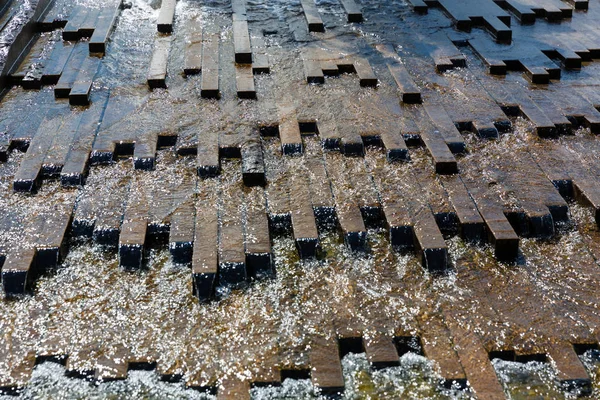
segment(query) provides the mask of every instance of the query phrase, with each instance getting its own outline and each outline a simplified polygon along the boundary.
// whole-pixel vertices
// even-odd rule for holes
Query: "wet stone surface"
[[[464,399],[599,398],[600,280],[600,65],[600,4],[583,0],[378,1],[374,0],[171,0],[18,2],[0,2],[0,397],[43,398],[395,399],[400,398]]]

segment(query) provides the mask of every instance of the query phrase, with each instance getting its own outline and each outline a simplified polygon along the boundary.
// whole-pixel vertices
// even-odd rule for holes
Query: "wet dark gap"
[[[305,121],[300,121],[298,122],[300,131],[302,135],[318,135],[319,131],[318,130],[317,121],[315,120],[303,120]]]
[[[582,355],[587,352],[590,351],[598,353],[599,356],[600,354],[600,349],[598,343],[574,343],[573,346],[574,350],[578,355]]]
[[[35,364],[36,365],[38,365],[46,362],[50,362],[58,364],[64,366],[66,366],[68,355],[66,354],[58,354],[54,355],[36,355]]]
[[[516,362],[526,364],[524,363],[533,362],[539,362],[543,363],[548,362],[548,358],[546,354],[544,353],[531,353],[533,354],[528,354],[516,355],[515,360]]]
[[[229,146],[225,147],[225,146],[219,148],[219,158],[222,159],[237,159],[241,158],[241,150],[239,146]]]
[[[13,150],[18,150],[19,152],[26,153],[29,147],[31,141],[23,139],[18,139],[20,140],[11,140],[10,143],[8,150],[9,152]]]
[[[516,359],[516,355],[515,351],[511,350],[498,350],[494,351],[490,351],[488,354],[490,360],[497,359],[499,359],[505,361],[515,361]]]
[[[416,336],[395,336],[394,339],[394,344],[398,353],[399,357],[401,357],[405,354],[411,352],[419,355],[424,356],[423,348],[420,337]]]
[[[365,351],[363,339],[360,335],[356,337],[342,337],[338,338],[339,355],[341,359],[348,354],[351,353],[357,354],[364,353]]]
[[[311,374],[310,369],[281,369],[280,373],[281,375],[281,380],[283,381],[286,379],[291,379],[298,380],[309,379],[311,378]]]
[[[171,135],[158,135],[157,144],[157,150],[175,146],[177,142],[178,138],[178,135],[174,134],[169,134]]]
[[[279,137],[279,125],[275,124],[271,125],[264,125],[259,127],[260,136],[269,138],[270,137]]]
[[[135,147],[135,143],[133,142],[120,142],[115,144],[113,159],[118,160],[116,159],[128,158],[133,156],[134,151]]]

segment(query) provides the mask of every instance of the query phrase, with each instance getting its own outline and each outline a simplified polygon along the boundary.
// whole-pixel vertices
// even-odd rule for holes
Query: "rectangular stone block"
[[[234,43],[235,61],[236,63],[247,64],[252,64],[252,54],[248,26],[248,22],[245,20],[233,20],[233,33]]]
[[[121,267],[127,270],[138,270],[142,267],[146,235],[148,226],[148,207],[133,196],[139,196],[139,194],[131,192],[130,195],[130,204],[128,205],[124,215],[119,238],[119,263]]]
[[[98,19],[93,33],[88,44],[90,54],[99,54],[104,55],[106,51],[107,42],[116,22],[116,20],[121,10],[122,0],[114,0],[103,8]]]
[[[215,98],[219,97],[219,35],[210,35],[203,45],[202,69],[201,88],[201,96],[205,98]]]
[[[203,31],[200,25],[200,21],[196,19],[190,19],[187,23],[187,31],[189,32],[185,47],[184,72],[185,75],[189,75],[200,74],[202,67],[202,58],[203,36]]]
[[[191,263],[193,252],[195,229],[195,208],[192,201],[186,201],[173,212],[170,219],[169,242],[169,250],[172,256],[173,262],[183,264]]]
[[[163,33],[171,33],[173,30],[173,26],[176,4],[176,0],[162,0],[162,2],[159,14],[157,21],[157,28],[158,32]]]
[[[214,295],[218,265],[218,230],[219,226],[218,217],[218,211],[216,204],[212,204],[207,192],[199,194],[199,200],[196,206],[195,236],[194,240],[192,264],[192,271],[193,285],[195,294],[201,302],[209,301]]]
[[[347,22],[354,23],[359,23],[363,21],[363,17],[361,9],[357,3],[353,0],[340,0],[346,12],[347,16]]]
[[[28,249],[21,249],[9,253],[2,267],[2,282],[4,291],[8,296],[12,296],[24,294],[29,290],[29,284],[33,278],[35,266],[36,248],[30,248]]]
[[[403,64],[397,63],[388,64],[388,67],[398,87],[403,102],[409,104],[418,104],[422,102],[420,89],[416,85],[414,81],[406,69]]]
[[[372,337],[367,337],[363,338],[364,347],[367,358],[372,367],[376,369],[381,369],[400,365],[399,364],[399,358],[398,353],[391,338],[383,334],[377,334]]]
[[[256,186],[265,186],[266,182],[264,159],[261,143],[259,141],[249,140],[242,144],[241,148],[242,168],[242,176],[244,184],[249,187]]]
[[[344,380],[341,367],[338,345],[336,339],[327,339],[320,337],[314,337],[312,341],[309,355],[311,368],[311,378],[313,385],[319,389],[324,395],[335,395],[344,391]]]
[[[449,267],[448,253],[447,246],[436,222],[431,210],[428,206],[424,206],[419,210],[415,211],[414,224],[415,246],[424,268],[433,273],[445,273]]]
[[[256,91],[254,83],[254,77],[253,70],[251,65],[242,65],[244,66],[237,65],[235,71],[236,69],[236,84],[237,94],[239,98],[244,99],[256,99]]]
[[[325,30],[323,22],[320,16],[316,6],[313,0],[301,0],[301,3],[308,26],[309,32],[324,32]]]
[[[171,38],[169,35],[165,37],[158,37],[156,38],[147,78],[148,85],[150,89],[162,88],[166,88],[167,66],[171,42]]]

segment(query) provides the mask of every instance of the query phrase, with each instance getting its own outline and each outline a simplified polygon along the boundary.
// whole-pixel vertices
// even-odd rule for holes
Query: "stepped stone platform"
[[[397,368],[404,353],[418,353],[432,362],[444,386],[478,399],[503,399],[508,393],[493,360],[549,362],[562,393],[595,399],[597,378],[582,362],[580,355],[600,345],[600,73],[600,2],[583,0],[397,0],[271,1],[221,0],[103,1],[42,0],[27,3],[0,0],[0,392],[17,394],[27,386],[37,363],[60,362],[68,375],[103,381],[127,379],[129,370],[154,368],[163,380],[178,381],[225,399],[249,399],[252,388],[281,384],[285,378],[307,378],[322,395],[341,399],[347,386],[341,360],[348,353],[365,353],[371,369]]]

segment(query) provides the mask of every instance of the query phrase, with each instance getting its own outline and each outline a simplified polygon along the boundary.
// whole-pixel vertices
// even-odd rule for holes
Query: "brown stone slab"
[[[270,168],[266,168],[266,172],[268,183],[266,187],[267,205],[271,230],[283,232],[288,231],[291,225],[290,217],[289,213],[291,208],[288,190],[288,184],[289,174],[287,164],[283,162],[281,153],[277,149],[276,143],[272,145],[264,148],[265,164],[276,163],[283,168],[276,170]]]
[[[157,28],[158,32],[163,33],[172,33],[173,29],[174,18],[176,5],[176,0],[162,0],[161,6],[157,21]]]
[[[116,23],[116,21],[121,10],[122,0],[115,0],[103,7],[96,23],[94,31],[88,43],[90,54],[98,54],[105,55],[107,44],[110,35]]]
[[[312,258],[316,257],[317,249],[319,245],[319,237],[313,209],[309,187],[310,183],[308,177],[303,174],[303,171],[296,170],[292,175],[290,183],[290,195],[291,217],[293,234],[299,254],[302,259]]]
[[[479,212],[475,203],[469,194],[464,184],[458,175],[442,177],[441,181],[449,195],[449,199],[454,209],[459,220],[461,235],[464,240],[473,243],[481,243],[485,241],[485,223]]]
[[[460,3],[456,3],[446,0],[437,1],[442,9],[448,13],[454,21],[457,29],[461,30],[470,31],[472,26],[476,24],[485,27],[497,42],[510,42],[512,37],[512,30],[509,28],[510,24],[510,16],[492,1],[481,3],[474,1],[464,1]]]
[[[337,76],[341,73],[340,72],[338,65],[336,64],[336,60],[321,60],[320,63],[321,69],[324,75],[329,76]]]
[[[380,210],[381,206],[379,196],[373,182],[369,172],[368,172],[363,158],[345,158],[347,179],[354,191],[353,198],[359,205],[366,220],[370,221],[380,219]]]
[[[41,170],[46,153],[50,148],[55,137],[60,134],[64,119],[59,113],[61,107],[57,105],[46,111],[44,118],[30,143],[27,153],[21,162],[13,180],[13,190],[16,192],[31,192],[37,189],[41,182]]]
[[[408,0],[409,3],[412,7],[415,12],[421,14],[427,14],[428,12],[428,7],[424,0]]]
[[[208,178],[217,176],[220,172],[220,162],[219,151],[218,132],[212,129],[198,132],[197,163],[197,174],[202,178]]]
[[[550,120],[557,129],[558,133],[564,133],[569,132],[572,128],[572,122],[567,119],[560,108],[550,99],[542,91],[534,90],[528,93],[535,104]]]
[[[358,205],[342,204],[338,204],[336,207],[336,211],[338,219],[344,238],[346,246],[354,251],[363,251],[366,247],[367,231],[362,216],[361,211]]]
[[[383,208],[383,213],[388,231],[388,235],[392,246],[397,249],[408,249],[414,247],[414,223],[411,217],[411,214],[408,208],[400,202],[392,201],[384,201]]]
[[[245,17],[247,13],[246,6],[246,0],[232,0],[231,3],[232,10],[234,15],[234,18],[243,18]]]
[[[340,361],[338,345],[336,339],[328,339],[320,337],[313,337],[311,343],[310,351],[309,355],[311,368],[311,379],[315,387],[319,388],[322,393],[326,395],[333,395],[344,391],[344,380]]]
[[[90,96],[93,80],[100,66],[100,59],[88,57],[84,59],[84,60],[76,77],[70,92],[69,93],[69,104],[74,105],[85,106],[89,105]]]
[[[354,121],[350,120],[341,120],[337,126],[337,132],[340,138],[339,143],[339,149],[344,155],[351,156],[357,156],[362,157],[364,154],[364,143],[358,127]]]
[[[391,337],[383,334],[376,334],[372,337],[367,337],[363,338],[363,342],[367,358],[370,364],[376,369],[380,369],[399,365],[399,356]]]
[[[42,84],[49,85],[56,84],[60,78],[67,62],[71,56],[71,54],[75,48],[75,45],[67,42],[58,41],[54,44],[54,48],[44,67],[42,74]]]
[[[162,88],[166,88],[167,66],[171,42],[171,36],[164,36],[162,37],[156,37],[152,56],[148,72],[147,79],[148,85],[150,89]]]
[[[95,223],[93,227],[93,239],[96,243],[107,246],[117,246],[119,241],[119,233],[124,209],[124,205],[126,201],[129,189],[127,182],[121,182],[117,180],[110,183],[114,189],[111,192],[111,196],[106,199],[94,198],[92,201],[97,203],[100,207],[97,212]]]
[[[85,61],[87,54],[87,50],[83,43],[77,43],[70,56],[54,88],[54,94],[56,98],[68,98],[72,87],[79,74],[80,68]]]
[[[240,150],[242,161],[242,176],[244,184],[249,187],[256,186],[265,186],[266,182],[264,158],[262,147],[260,141],[250,139],[243,143]]]
[[[207,39],[205,36],[205,41],[203,45],[202,69],[201,88],[201,96],[205,98],[217,98],[219,95],[219,35],[209,35]]]
[[[486,224],[488,237],[488,241],[493,245],[496,258],[502,261],[513,261],[517,258],[519,250],[519,238],[504,214],[502,208],[497,202],[491,192],[486,192],[485,188],[482,188],[474,182],[462,179],[474,200],[480,213]]]
[[[415,246],[424,268],[433,273],[444,273],[449,267],[448,252],[446,244],[433,215],[429,207],[423,207],[419,210],[414,210],[414,224]]]
[[[530,100],[525,102],[520,99],[519,103],[520,109],[522,114],[535,125],[536,133],[541,137],[545,137],[554,136],[559,132],[556,126],[544,112],[534,103]]]
[[[324,32],[325,30],[323,22],[315,4],[313,0],[301,0],[301,3],[303,10],[308,26],[309,32]]]
[[[276,386],[281,385],[282,381],[282,377],[280,368],[276,366],[272,365],[264,365],[268,362],[264,362],[263,365],[259,365],[258,372],[254,373],[252,380],[253,387]],[[273,357],[276,359],[272,362],[277,363],[277,357]]]
[[[191,263],[194,240],[195,228],[195,208],[192,201],[188,200],[179,206],[173,213],[170,219],[169,242],[169,249],[174,262],[177,263]]]
[[[315,213],[315,217],[321,221],[327,221],[333,213],[333,211],[335,204],[328,179],[323,160],[322,158],[308,156],[305,162],[308,172],[308,176],[310,180],[309,188],[310,192],[310,197]]]
[[[249,277],[259,278],[273,275],[273,259],[270,236],[268,215],[265,208],[263,200],[262,204],[257,204],[257,209],[249,210],[246,217],[246,229],[245,233],[246,243],[246,261]],[[263,198],[262,194],[258,197]]]
[[[194,291],[200,302],[207,301],[213,297],[215,288],[217,271],[219,262],[218,257],[219,250],[218,243],[219,226],[218,217],[218,208],[213,199],[215,187],[212,185],[208,187],[203,186],[198,195],[198,201],[196,204],[196,210],[195,233],[192,263],[192,274]]]
[[[347,16],[347,21],[352,23],[353,22],[363,22],[363,17],[361,9],[357,3],[353,0],[340,0],[346,12]]]
[[[119,238],[119,265],[126,270],[139,270],[142,266],[148,222],[148,206],[138,193],[132,189],[129,196],[129,202],[125,210]]]
[[[433,124],[444,139],[452,153],[462,153],[466,151],[466,146],[463,138],[453,122],[450,118],[441,104],[425,102],[424,107]]]
[[[466,387],[467,379],[458,355],[455,350],[450,333],[439,316],[431,315],[429,316],[421,316],[419,319],[421,344],[422,344],[424,353],[427,358],[436,362],[439,367],[440,372],[445,381],[445,386],[449,387],[456,383],[462,387]]]
[[[466,329],[450,312],[444,311],[444,318],[453,339],[454,345],[466,374],[470,385],[479,400],[501,400],[505,399],[504,392],[499,382],[493,366],[490,361],[487,353],[483,347],[479,338],[475,332],[470,329]]]
[[[84,114],[85,113],[71,113],[66,114],[61,131],[62,131],[60,135],[55,135],[51,145],[43,159],[42,168],[41,170],[43,178],[57,178],[61,172],[68,154],[70,145],[76,138],[78,129],[81,124]]]
[[[434,166],[436,173],[444,175],[450,174],[454,174],[458,172],[458,167],[456,159],[450,150],[446,142],[441,134],[438,130],[429,131],[421,130],[421,138],[433,159]]]
[[[23,248],[9,253],[2,267],[2,283],[4,292],[9,296],[12,296],[26,293],[29,289],[29,286],[34,277],[34,273],[36,252],[36,248]]]
[[[64,28],[68,21],[68,13],[66,13],[58,7],[52,7],[44,17],[38,23],[39,29],[43,32],[51,31],[60,28]]]
[[[588,177],[579,176],[575,175],[573,183],[573,189],[574,198],[579,202],[594,209],[596,223],[598,224],[600,220],[600,189],[594,181],[590,181]]]
[[[128,373],[128,363],[126,360],[106,357],[102,357],[97,360],[95,374],[94,372],[94,377],[97,381],[102,382],[107,382],[123,380],[127,379]]]
[[[250,383],[247,381],[243,381],[233,378],[224,379],[218,389],[217,400],[250,400]]]
[[[270,74],[270,63],[268,55],[265,53],[254,52],[253,57],[252,70],[254,74]]]
[[[224,189],[220,196],[221,206],[219,240],[219,287],[238,288],[245,286],[247,276],[242,213],[240,206],[243,197],[240,185],[235,185]]]
[[[548,355],[554,364],[558,374],[557,378],[565,391],[584,394],[592,392],[591,380],[584,366],[570,343],[561,342],[548,346]]]
[[[388,64],[388,68],[394,79],[398,87],[403,102],[410,104],[420,103],[422,102],[420,89],[416,85],[414,81],[402,63],[394,63],[392,64]]]
[[[186,26],[188,34],[185,46],[185,54],[183,71],[185,75],[189,75],[200,74],[202,67],[202,58],[203,36],[203,31],[201,27],[201,20],[194,18],[187,21]]]
[[[340,150],[340,136],[336,122],[333,118],[329,118],[318,122],[318,132],[322,147],[326,150]]]
[[[234,19],[233,24],[233,33],[234,43],[235,61],[236,63],[245,64],[252,64],[252,52],[250,43],[250,39],[247,20],[238,20]]]
[[[281,142],[282,152],[285,155],[294,155],[303,152],[303,144],[299,126],[295,109],[290,105],[282,104],[278,106],[278,114],[280,119],[279,128],[279,134]]]
[[[359,78],[361,88],[362,87],[376,87],[378,84],[378,80],[370,64],[367,59],[359,58],[354,61],[354,68]]]
[[[155,169],[157,145],[158,145],[158,134],[156,131],[144,130],[136,139],[133,155],[133,160],[134,168],[136,169],[149,171]]]
[[[36,223],[36,233],[34,241],[37,250],[36,259],[36,267],[42,271],[56,268],[66,255],[67,249],[68,234],[71,227],[72,220],[73,208],[75,201],[75,192],[66,197],[50,211],[42,215],[38,216]]]
[[[596,134],[600,133],[600,112],[587,100],[573,90],[566,90],[561,92],[554,97],[556,104],[562,109],[562,113],[571,120],[575,120],[577,124],[589,128],[592,133]]]
[[[239,98],[246,99],[256,99],[256,91],[254,83],[254,77],[253,70],[251,65],[237,65],[235,69],[236,73],[236,84],[237,94]]]
[[[103,110],[108,100],[108,95],[105,93],[99,93],[97,99],[91,107],[84,111],[70,147],[61,170],[61,183],[62,187],[82,186],[88,171],[90,153],[95,136],[98,129]]]
[[[524,4],[518,1],[512,0],[499,0],[495,2],[503,8],[510,10],[512,14],[514,14],[520,22],[522,24],[533,24],[536,18],[536,14],[531,8]]]
[[[79,29],[81,25],[92,10],[84,6],[76,6],[74,11],[71,14],[66,25],[62,31],[62,39],[66,41],[76,41],[81,38],[80,34]]]
[[[69,377],[80,378],[89,378],[95,376],[95,371],[96,363],[99,358],[99,351],[100,345],[97,340],[91,343],[88,342],[80,346],[75,350],[70,352],[65,365],[65,375]]]
[[[91,37],[94,32],[98,19],[101,10],[98,8],[91,8],[87,13],[85,18],[79,27],[78,32],[80,38],[87,38]]]
[[[55,103],[51,91],[39,91],[36,96],[28,97],[26,101],[33,102],[22,106],[18,106],[18,110],[12,114],[18,114],[13,121],[6,121],[7,125],[3,128],[4,134],[2,135],[4,143],[8,142],[9,146],[6,150],[17,149],[21,151],[26,151],[31,141],[47,114],[47,110],[51,108]]]
[[[316,52],[312,49],[308,49],[303,55],[303,59],[304,71],[305,77],[308,84],[323,84],[325,81],[323,72],[321,68],[321,63],[316,58]]]

